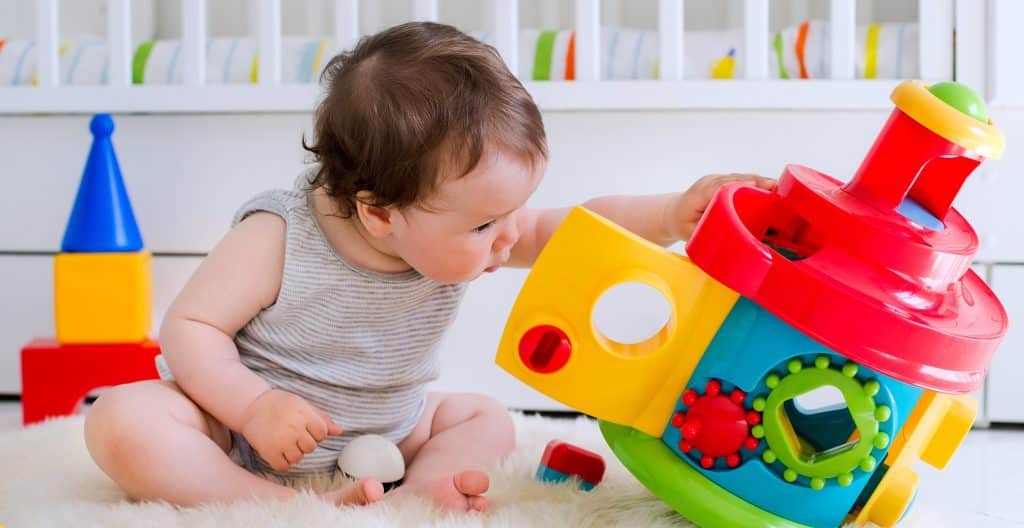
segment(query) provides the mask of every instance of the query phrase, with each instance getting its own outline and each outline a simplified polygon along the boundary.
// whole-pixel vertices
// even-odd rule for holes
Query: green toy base
[[[707,528],[744,526],[750,528],[809,528],[805,525],[795,523],[760,509],[733,495],[706,478],[695,469],[682,460],[659,439],[631,428],[599,420],[600,429],[607,443],[618,458],[633,475],[659,498],[695,524]]]

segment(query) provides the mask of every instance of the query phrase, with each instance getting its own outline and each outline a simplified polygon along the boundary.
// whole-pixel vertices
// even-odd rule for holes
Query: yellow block
[[[56,256],[54,270],[54,295],[56,334],[57,340],[62,343],[121,343],[140,342],[148,337],[151,324],[151,254],[147,252],[132,253],[61,253]]]
[[[569,406],[606,421],[634,428],[652,436],[661,437],[676,402],[710,341],[737,300],[738,294],[710,278],[688,259],[645,240],[579,206],[572,211],[552,237],[534,265],[508,320],[496,359],[499,366],[537,390]],[[639,282],[657,289],[669,303],[673,313],[666,328],[645,342],[629,345],[614,342],[601,334],[593,324],[592,314],[599,297],[610,288],[622,282]],[[531,328],[548,324],[565,332],[572,350],[565,365],[552,373],[540,373],[530,369],[520,356],[520,340]]]
[[[900,432],[893,441],[885,461],[888,470],[869,499],[856,518],[854,523],[861,525],[870,521],[884,527],[893,526],[906,510],[912,500],[919,478],[912,468],[919,459],[938,469],[944,468],[971,428],[977,411],[977,402],[969,396],[944,394],[925,390]]]

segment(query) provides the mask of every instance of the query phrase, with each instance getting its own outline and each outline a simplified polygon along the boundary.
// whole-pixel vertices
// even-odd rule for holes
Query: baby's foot
[[[340,488],[320,494],[322,498],[337,505],[364,505],[373,503],[378,501],[384,496],[384,490],[382,485],[379,481],[367,478],[355,482],[349,483]]]
[[[464,471],[431,480],[416,482],[406,481],[403,485],[396,489],[395,493],[412,493],[430,500],[436,505],[446,509],[458,511],[485,511],[489,506],[488,500],[481,495],[489,488],[489,479],[485,472],[477,471]]]

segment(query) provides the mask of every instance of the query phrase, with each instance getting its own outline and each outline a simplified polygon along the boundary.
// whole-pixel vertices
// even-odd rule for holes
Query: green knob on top
[[[983,100],[974,90],[963,84],[955,82],[941,82],[930,85],[928,89],[931,93],[949,105],[955,108],[964,114],[969,116],[983,123],[988,123],[989,119],[988,112]]]

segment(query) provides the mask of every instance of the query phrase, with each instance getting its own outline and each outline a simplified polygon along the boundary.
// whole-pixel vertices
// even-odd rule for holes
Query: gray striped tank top
[[[238,332],[235,338],[241,362],[274,387],[297,394],[327,413],[346,431],[340,437],[329,437],[285,474],[274,472],[237,433],[231,457],[249,469],[288,478],[333,471],[339,451],[355,436],[368,433],[379,434],[397,443],[410,433],[423,412],[426,394],[425,385],[439,376],[438,342],[454,318],[466,285],[441,284],[412,271],[389,275],[367,270],[346,261],[329,244],[313,214],[312,195],[306,191],[308,172],[299,177],[293,189],[263,192],[248,201],[236,213],[232,226],[258,210],[281,216],[287,223],[284,272],[278,298]]]

